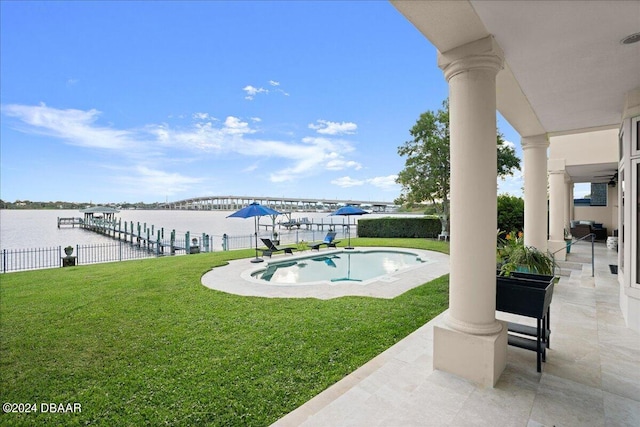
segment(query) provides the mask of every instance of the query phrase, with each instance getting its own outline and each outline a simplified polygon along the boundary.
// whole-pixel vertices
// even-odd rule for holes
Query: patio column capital
[[[548,162],[548,173],[551,175],[555,175],[560,174],[565,175],[566,171],[565,159],[549,159]]]
[[[462,45],[443,53],[438,53],[438,65],[443,71],[448,82],[453,77],[459,74],[472,70],[481,70],[491,72],[495,75],[503,68],[504,58],[503,52],[496,42],[492,35],[484,38]]]
[[[541,134],[543,135],[539,135],[524,137],[522,137],[521,144],[523,151],[533,149],[547,149],[550,144],[546,134]]]

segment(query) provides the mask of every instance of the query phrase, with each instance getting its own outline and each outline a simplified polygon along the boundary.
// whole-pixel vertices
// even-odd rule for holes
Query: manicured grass
[[[448,306],[448,279],[447,275],[390,300],[359,297],[347,297],[324,301],[312,299],[275,299],[235,296],[211,290],[200,284],[200,277],[212,267],[222,265],[229,259],[253,256],[253,251],[246,250],[7,274],[0,276],[0,401],[37,404],[38,413],[41,403],[81,403],[83,412],[71,414],[0,414],[0,425],[247,425],[262,426],[270,424],[330,386],[443,311]],[[421,239],[351,239],[354,245],[398,246],[447,251],[449,244]]]

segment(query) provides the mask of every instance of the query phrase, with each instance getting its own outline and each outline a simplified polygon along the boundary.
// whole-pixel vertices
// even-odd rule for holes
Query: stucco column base
[[[433,365],[434,369],[441,370],[464,378],[484,387],[494,387],[506,366],[507,358],[507,348],[508,340],[506,323],[502,322],[503,326],[500,332],[490,335],[472,335],[451,328],[446,325],[434,326],[434,346]]]
[[[555,254],[555,261],[566,261],[566,242],[563,240],[548,240],[548,252]]]

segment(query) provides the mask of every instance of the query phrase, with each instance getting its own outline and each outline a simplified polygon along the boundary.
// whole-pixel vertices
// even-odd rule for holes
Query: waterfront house
[[[450,302],[448,311],[282,420],[277,425],[595,425],[637,425],[640,421],[640,66],[640,1],[627,1],[421,1],[391,0],[392,5],[438,50],[436,61],[449,85],[451,164],[450,267]],[[560,279],[552,304],[552,343],[543,372],[537,374],[523,362],[529,355],[507,346],[507,330],[496,308],[495,250],[496,246],[496,109],[520,135],[524,158],[525,244],[556,254],[556,259],[588,256],[592,251],[579,244],[567,255],[564,234],[575,220],[591,220],[602,224],[612,238],[617,229],[618,252],[598,243],[595,278],[581,273]],[[573,205],[573,188],[576,183],[599,183],[596,203],[578,207]],[[608,272],[608,264],[618,264],[617,276]]]

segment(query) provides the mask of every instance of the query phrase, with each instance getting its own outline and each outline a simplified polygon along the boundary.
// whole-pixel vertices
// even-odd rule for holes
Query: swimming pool
[[[266,268],[253,272],[251,277],[274,284],[300,284],[315,283],[323,281],[335,284],[350,282],[362,283],[378,277],[395,273],[426,262],[417,254],[404,251],[378,250],[374,251],[332,251],[312,256],[268,263]]]

